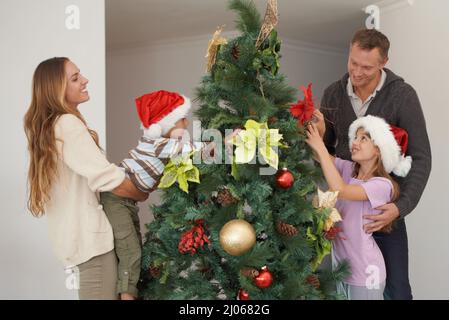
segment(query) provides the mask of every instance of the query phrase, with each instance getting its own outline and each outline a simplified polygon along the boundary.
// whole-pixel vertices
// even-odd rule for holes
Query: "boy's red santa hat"
[[[350,150],[352,150],[352,145],[358,129],[363,128],[370,136],[374,144],[379,148],[384,169],[389,173],[393,172],[396,176],[405,177],[408,173],[411,167],[412,159],[410,156],[405,156],[408,144],[408,133],[403,129],[390,125],[383,119],[379,117],[368,115],[369,116],[362,117],[354,121],[349,128],[349,142]]]
[[[177,93],[160,90],[139,97],[135,99],[138,114],[144,129],[144,136],[151,139],[156,139],[168,133],[175,125],[178,120],[186,117],[191,107],[190,99]]]

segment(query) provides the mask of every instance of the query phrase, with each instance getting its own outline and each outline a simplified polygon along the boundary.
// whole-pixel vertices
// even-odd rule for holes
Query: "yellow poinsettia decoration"
[[[283,145],[280,141],[282,138],[282,134],[279,134],[279,129],[269,129],[267,123],[259,123],[253,120],[248,120],[245,125],[245,130],[240,131],[238,135],[233,140],[233,144],[237,147],[235,151],[235,163],[248,163],[255,157],[257,149],[266,162],[273,168],[278,169],[279,158],[277,153],[272,147],[283,146]]]
[[[312,269],[316,270],[324,258],[326,256],[331,252],[332,244],[324,235],[323,231],[328,232],[333,227],[336,222],[343,221],[338,211],[335,207],[338,197],[339,191],[334,192],[330,191],[324,192],[318,189],[318,195],[313,200],[313,206],[318,209],[319,208],[331,209],[329,216],[324,220],[319,220],[315,228],[309,227],[307,230],[307,238],[314,243],[317,254],[317,256],[311,261]]]
[[[341,216],[338,211],[335,207],[336,201],[337,203],[339,191],[330,191],[324,192],[318,189],[318,196],[314,199],[313,204],[316,208],[326,208],[331,209],[331,213],[325,222],[323,227],[324,231],[329,231],[333,226],[337,222],[342,221]]]
[[[165,166],[164,172],[158,187],[161,188],[167,188],[173,185],[177,181],[181,190],[188,193],[188,182],[200,183],[199,173],[199,169],[193,165],[191,157],[194,152],[176,157],[170,160],[166,167]]]

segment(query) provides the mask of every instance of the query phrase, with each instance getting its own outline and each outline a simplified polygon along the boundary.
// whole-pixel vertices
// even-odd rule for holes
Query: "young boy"
[[[186,117],[191,107],[190,99],[176,93],[164,91],[158,91],[141,96],[136,99],[137,110],[144,129],[144,133],[137,146],[128,153],[130,157],[123,160],[120,165],[128,177],[140,191],[148,193],[156,189],[165,167],[170,158],[182,154],[201,149],[204,144],[198,143],[193,144],[189,142],[183,143],[181,139],[188,124]],[[100,200],[106,214],[113,228],[115,249],[118,260],[118,275],[117,292],[122,300],[134,300],[138,295],[137,284],[140,275],[141,249],[142,244],[137,203],[133,200],[117,196],[110,192],[100,193]]]

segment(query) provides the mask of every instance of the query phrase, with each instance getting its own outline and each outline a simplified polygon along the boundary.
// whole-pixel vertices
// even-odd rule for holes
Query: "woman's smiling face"
[[[81,73],[77,66],[71,61],[67,61],[65,64],[65,69],[67,80],[66,90],[65,95],[65,99],[68,105],[72,108],[76,108],[81,103],[88,101],[90,98],[87,89],[87,85],[89,81]]]

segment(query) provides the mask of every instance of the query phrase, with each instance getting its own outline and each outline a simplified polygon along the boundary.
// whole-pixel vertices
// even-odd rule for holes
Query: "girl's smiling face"
[[[359,128],[356,133],[356,136],[352,144],[351,148],[351,152],[352,160],[359,163],[373,160],[380,156],[380,152],[378,147],[374,143],[369,134],[363,128]]]

